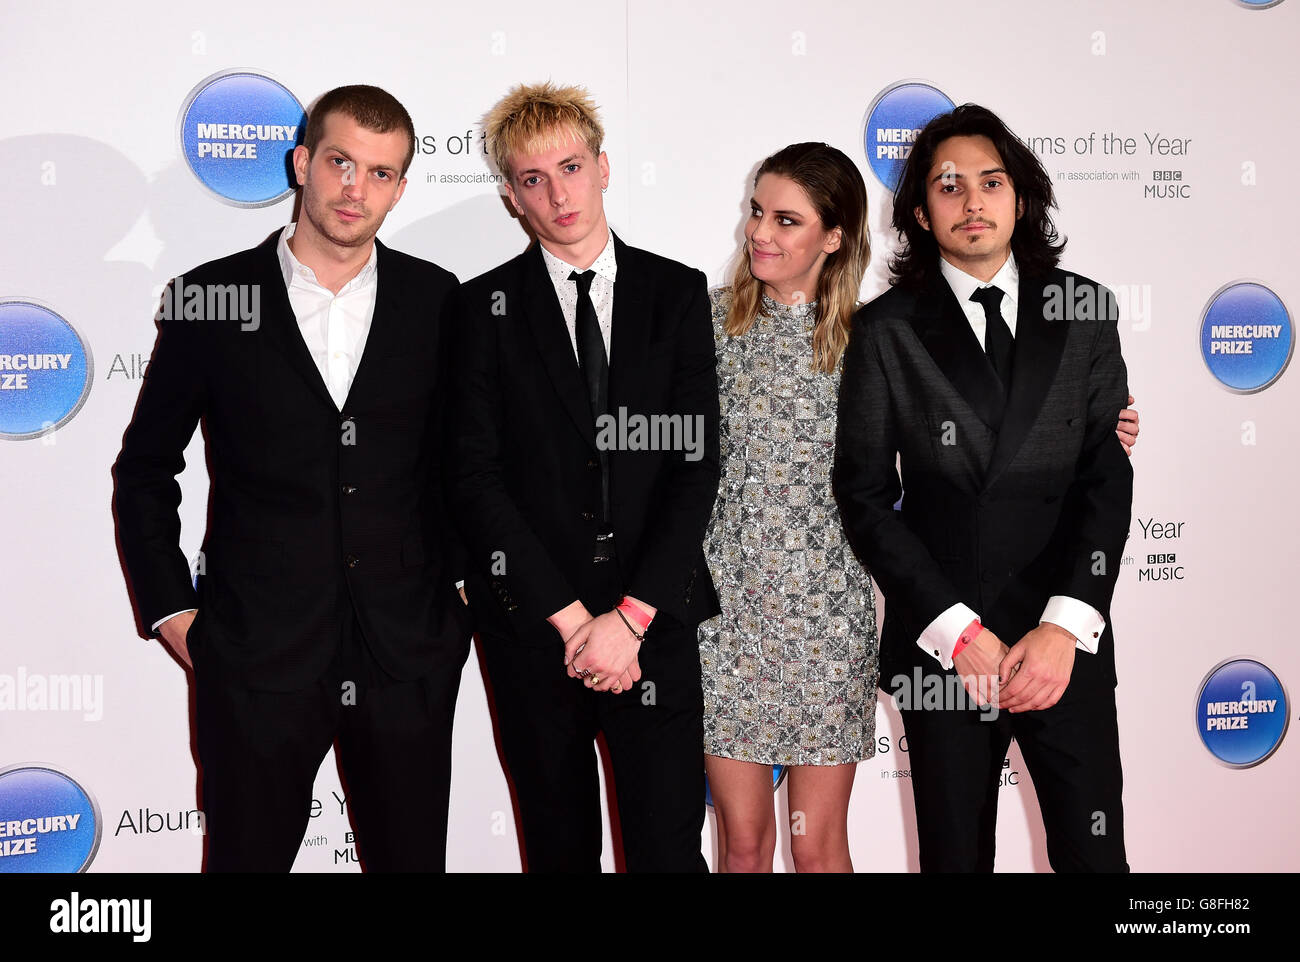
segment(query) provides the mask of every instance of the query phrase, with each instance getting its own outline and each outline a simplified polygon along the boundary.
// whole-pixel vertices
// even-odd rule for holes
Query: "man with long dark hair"
[[[1051,865],[1058,871],[1126,871],[1110,604],[1130,517],[1133,472],[1115,430],[1127,393],[1114,298],[1104,286],[1056,267],[1063,245],[1053,225],[1051,181],[1034,154],[989,110],[969,103],[931,121],[915,141],[896,195],[892,220],[904,243],[892,266],[895,286],[859,311],[846,355],[840,395],[834,486],[848,533],[887,599],[881,653],[881,683],[899,703],[908,738],[922,871],[992,871],[1000,771],[1012,736],[1018,740],[1039,797]]]

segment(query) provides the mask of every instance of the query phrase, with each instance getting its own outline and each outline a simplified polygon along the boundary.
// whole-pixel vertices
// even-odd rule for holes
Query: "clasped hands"
[[[641,643],[630,631],[618,612],[612,611],[593,617],[579,600],[547,619],[565,641],[564,660],[569,677],[582,679],[586,686],[596,691],[607,691],[618,694],[628,690],[642,677],[637,657]]]
[[[1075,655],[1075,636],[1054,624],[1043,622],[1010,648],[986,628],[952,660],[967,692],[978,705],[988,705],[1015,713],[1046,709],[1057,703],[1069,684]]]

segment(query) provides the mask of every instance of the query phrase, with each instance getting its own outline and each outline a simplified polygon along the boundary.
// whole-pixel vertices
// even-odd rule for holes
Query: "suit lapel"
[[[1005,399],[1001,385],[952,290],[939,272],[935,269],[917,300],[912,322],[918,338],[942,373],[982,421],[993,431],[998,431],[1003,418]]]
[[[985,489],[991,486],[1016,454],[1040,412],[1043,402],[1055,379],[1068,331],[1067,320],[1047,320],[1044,309],[1044,289],[1048,278],[1022,276],[1020,280],[1014,350],[1012,384],[999,434],[985,479]]]
[[[643,357],[650,342],[652,322],[648,284],[645,271],[635,252],[614,235],[617,276],[613,306],[609,380],[609,403],[611,412],[616,413],[620,407],[632,408],[637,394],[637,377],[645,368],[637,360]]]
[[[382,386],[379,359],[399,352],[403,312],[403,292],[407,287],[395,273],[398,269],[386,248],[376,240],[377,256],[377,286],[375,307],[363,350],[344,405],[345,409],[370,388],[373,380],[376,388]]]
[[[256,281],[264,295],[265,310],[259,330],[269,345],[279,353],[313,393],[333,409],[334,403],[301,334],[289,298],[277,251],[279,236],[278,231],[261,245]]]
[[[586,388],[554,287],[546,268],[539,243],[535,243],[524,257],[524,311],[526,323],[542,359],[543,365],[562,403],[575,425],[592,448],[596,449],[594,418]]]

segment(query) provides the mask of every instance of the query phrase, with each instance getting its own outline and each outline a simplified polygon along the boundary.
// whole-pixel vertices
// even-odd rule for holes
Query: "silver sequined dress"
[[[873,590],[845,538],[829,481],[834,449],[839,372],[829,375],[812,370],[813,304],[785,306],[763,295],[759,316],[746,334],[732,338],[722,331],[732,292],[726,287],[710,291],[722,412],[720,491],[706,537],[705,550],[723,613],[700,626],[699,637],[705,708],[705,753],[772,765],[831,765],[859,761],[874,755],[878,644]]]

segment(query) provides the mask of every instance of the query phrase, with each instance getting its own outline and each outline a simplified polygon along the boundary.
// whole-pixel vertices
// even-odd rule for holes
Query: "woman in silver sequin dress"
[[[878,647],[873,588],[845,539],[830,483],[840,362],[869,255],[866,190],[857,167],[841,151],[823,144],[796,144],[769,157],[759,168],[733,285],[711,292],[722,412],[722,480],[705,547],[723,613],[699,628],[705,707],[705,754],[719,833],[720,871],[771,871],[776,839],[772,765],[788,766],[793,853],[797,870],[852,871],[847,840],[847,809],[856,763],[873,755]]]

